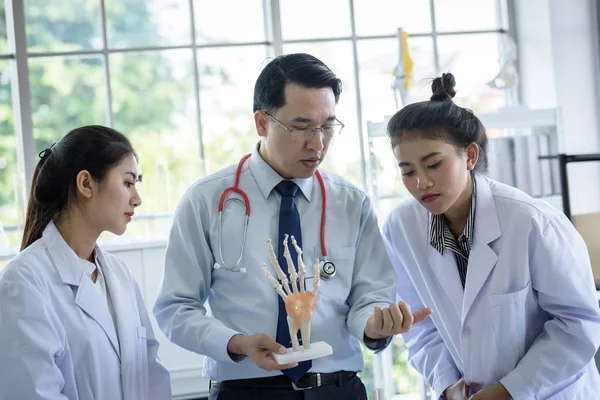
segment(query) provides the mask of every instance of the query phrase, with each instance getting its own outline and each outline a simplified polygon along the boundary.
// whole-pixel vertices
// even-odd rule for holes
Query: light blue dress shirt
[[[240,266],[246,269],[246,273],[213,268],[215,262],[233,267],[238,259],[242,245],[245,206],[239,194],[230,192],[223,211],[223,261],[219,257],[217,208],[222,191],[233,184],[236,164],[196,182],[184,194],[176,211],[167,247],[164,276],[154,310],[159,325],[170,340],[186,349],[205,355],[204,376],[217,381],[280,375],[280,371],[267,372],[256,366],[251,359],[240,357],[233,360],[227,352],[227,345],[232,336],[239,333],[246,335],[263,333],[275,339],[278,313],[278,296],[261,269],[264,262],[275,277],[267,249],[267,240],[271,238],[277,255],[278,221],[281,196],[273,189],[283,178],[262,159],[256,148],[243,167],[239,185],[249,198],[251,211],[245,248]],[[372,205],[363,191],[338,176],[322,171],[327,195],[325,238],[329,260],[335,263],[338,272],[330,281],[320,281],[319,295],[312,322],[312,342],[325,341],[334,348],[331,356],[315,359],[310,372],[361,371],[364,367],[360,345],[368,319],[377,305],[384,307],[395,301],[395,274],[386,252]],[[317,177],[294,180],[302,192],[295,197],[301,220],[304,260],[307,267],[306,290],[312,290],[314,258],[322,258],[320,243],[320,224],[323,199]],[[382,350],[391,341],[389,337],[368,346],[375,350]]]

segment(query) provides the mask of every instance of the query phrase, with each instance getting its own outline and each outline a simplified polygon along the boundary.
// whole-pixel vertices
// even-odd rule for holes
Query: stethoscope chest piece
[[[327,281],[334,277],[336,273],[336,268],[334,263],[329,261],[324,261],[326,262],[321,263],[320,269],[320,273],[319,275],[321,279]]]

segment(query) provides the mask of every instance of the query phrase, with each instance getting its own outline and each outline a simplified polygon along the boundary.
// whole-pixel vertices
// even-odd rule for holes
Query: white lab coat
[[[97,258],[103,271],[116,316],[117,330],[110,314],[106,300],[95,287],[89,276],[84,272],[74,251],[67,245],[53,223],[49,223],[42,237],[14,258],[0,274],[0,400],[57,400],[164,400],[171,399],[170,378],[169,373],[157,358],[158,343],[154,336],[138,285],[124,264],[113,255],[96,248]]]
[[[429,244],[431,216],[417,201],[411,200],[398,206],[390,215],[384,226],[384,236],[388,252],[397,272],[397,293],[415,310],[427,306],[434,309],[432,316],[403,336],[409,349],[409,360],[426,378],[439,395],[463,376],[474,391],[501,381],[515,399],[587,400],[600,398],[600,378],[593,359],[600,342],[600,313],[588,254],[583,240],[563,213],[542,201],[534,199],[516,189],[476,175],[476,201],[474,237],[468,265],[466,285],[463,291],[453,253],[445,249],[443,256]]]

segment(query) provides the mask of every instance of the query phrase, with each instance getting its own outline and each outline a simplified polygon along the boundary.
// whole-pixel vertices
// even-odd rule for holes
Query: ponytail
[[[25,223],[23,236],[21,244],[21,251],[26,248],[41,237],[46,226],[50,223],[53,218],[60,210],[53,210],[50,206],[40,203],[36,198],[36,189],[40,171],[43,167],[47,157],[41,159],[36,166],[34,173],[27,207]]]

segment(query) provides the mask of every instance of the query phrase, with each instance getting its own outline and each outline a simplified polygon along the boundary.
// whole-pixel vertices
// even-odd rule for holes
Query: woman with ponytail
[[[483,175],[486,160],[487,140],[484,126],[472,112],[453,103],[455,80],[450,73],[433,80],[431,100],[408,105],[391,117],[387,129],[392,149],[402,174],[403,183],[413,197],[392,211],[384,226],[384,237],[387,249],[397,274],[397,294],[414,309],[433,308],[433,315],[403,335],[408,348],[410,361],[442,398],[484,400],[522,399],[585,400],[600,398],[600,377],[594,362],[594,355],[600,343],[600,313],[586,245],[571,223],[561,211],[516,189],[492,180]]]
[[[96,243],[101,232],[108,231],[118,235],[123,234],[141,200],[136,188],[138,176],[137,157],[128,139],[117,131],[101,126],[85,126],[71,131],[57,143],[41,152],[33,177],[20,253],[0,273],[0,399],[57,400],[90,400],[94,399],[137,400],[171,400],[170,375],[157,358],[158,343],[154,336],[139,287],[123,262],[111,254],[101,250]]]

